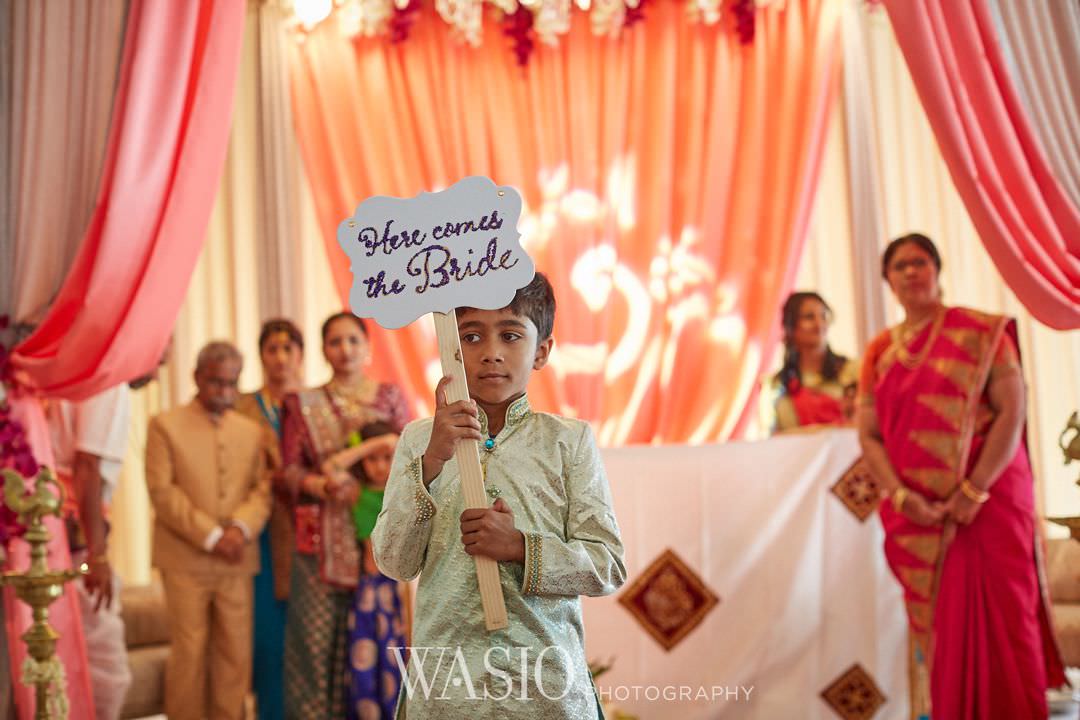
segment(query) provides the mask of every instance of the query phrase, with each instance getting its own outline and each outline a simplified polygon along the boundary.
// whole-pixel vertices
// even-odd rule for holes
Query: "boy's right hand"
[[[445,389],[452,379],[448,377],[443,377],[439,382],[436,389],[436,409],[430,439],[422,459],[423,481],[426,487],[441,471],[445,463],[453,456],[458,441],[464,439],[483,441],[476,403],[471,400],[463,400],[447,404]]]

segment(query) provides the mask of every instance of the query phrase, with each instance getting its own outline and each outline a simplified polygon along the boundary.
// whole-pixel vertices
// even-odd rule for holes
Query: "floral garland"
[[[47,683],[48,687],[45,715],[49,720],[66,720],[69,715],[69,704],[67,696],[66,674],[63,666],[57,657],[53,656],[44,662],[39,662],[32,657],[28,656],[24,659],[22,682],[29,687]]]
[[[25,436],[25,432],[21,424],[13,418],[10,406],[7,401],[8,388],[13,385],[9,360],[9,351],[4,344],[0,342],[0,469],[11,468],[27,478],[37,476],[39,466],[33,455]],[[6,549],[10,540],[23,535],[26,528],[19,522],[16,514],[0,500],[0,566],[6,562]],[[0,316],[0,331],[6,330],[9,324],[7,316]]]
[[[593,35],[611,38],[645,19],[644,5],[647,0],[430,0],[435,11],[450,27],[457,37],[474,47],[482,44],[485,5],[491,5],[499,14],[503,32],[511,41],[511,48],[519,65],[526,65],[538,41],[549,46],[557,46],[561,36],[569,32],[572,11],[588,12]],[[422,0],[291,0],[294,13],[293,25],[302,41],[305,33],[332,15],[340,32],[350,38],[386,36],[394,43],[406,41],[417,12],[421,10]],[[757,12],[767,6],[783,6],[788,0],[671,0],[685,3],[691,21],[713,26],[723,21],[739,38],[743,44],[751,43],[754,37]]]

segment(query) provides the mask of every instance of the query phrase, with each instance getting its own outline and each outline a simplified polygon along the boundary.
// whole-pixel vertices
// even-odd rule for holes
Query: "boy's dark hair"
[[[525,286],[517,290],[511,302],[501,310],[508,310],[516,315],[527,317],[531,320],[537,329],[537,343],[541,343],[551,337],[556,309],[556,303],[552,286],[544,274],[537,271],[531,281]],[[458,308],[459,314],[475,309],[469,305]]]
[[[547,277],[538,270],[528,285],[518,289],[511,303],[506,307],[515,314],[527,317],[533,322],[537,329],[537,343],[542,342],[551,337],[556,309],[556,302],[553,289]]]

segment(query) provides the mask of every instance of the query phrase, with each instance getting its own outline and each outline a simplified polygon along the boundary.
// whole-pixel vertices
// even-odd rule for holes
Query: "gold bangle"
[[[965,479],[960,482],[959,489],[964,495],[975,503],[982,504],[986,502],[990,497],[990,493],[984,490],[980,490],[970,483],[969,479]]]
[[[892,494],[892,502],[894,510],[898,513],[903,514],[903,505],[911,491],[908,488],[900,485]]]

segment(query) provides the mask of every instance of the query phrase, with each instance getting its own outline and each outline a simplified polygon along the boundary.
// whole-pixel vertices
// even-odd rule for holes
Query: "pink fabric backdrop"
[[[34,334],[15,348],[10,359],[20,391],[11,400],[39,462],[52,465],[48,434],[38,396],[80,400],[139,375],[156,364],[169,336],[203,242],[226,151],[244,21],[244,3],[233,0],[174,2],[134,0],[129,7],[121,75],[114,103],[106,157],[96,206],[74,262],[54,303]],[[79,611],[74,593],[68,592],[52,607],[52,622],[62,635],[57,651],[67,671],[72,720],[90,719],[93,713]],[[29,612],[7,592],[5,600],[13,672],[19,677],[25,649],[18,637],[29,624]],[[51,522],[50,566],[71,567],[65,534],[60,522]],[[33,690],[14,682],[19,718],[31,718],[34,712]],[[25,567],[25,546],[14,542],[13,565]],[[29,235],[16,238],[17,244],[34,242]]]
[[[1080,210],[1071,202],[1051,168],[1010,78],[986,0],[885,0],[895,33],[954,182],[989,253],[1003,278],[1032,315],[1048,326],[1058,329],[1080,329]]]
[[[14,349],[11,361],[20,382],[42,395],[80,400],[139,375],[156,364],[167,341],[201,248],[226,151],[244,19],[244,3],[233,0],[201,0],[197,2],[157,2],[134,0],[129,11],[122,72],[114,106],[109,141],[97,205],[73,265],[52,307],[34,334]]]

